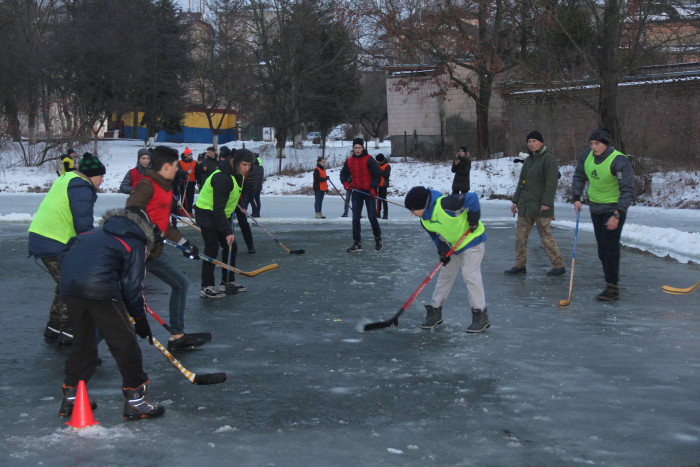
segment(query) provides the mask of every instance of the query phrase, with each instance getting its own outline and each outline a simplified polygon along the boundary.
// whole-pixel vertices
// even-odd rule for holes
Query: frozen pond
[[[185,379],[159,352],[140,340],[154,400],[167,406],[163,418],[129,423],[122,419],[121,381],[114,361],[101,343],[102,366],[88,384],[89,395],[100,404],[94,415],[101,424],[80,430],[69,429],[58,415],[65,353],[41,339],[53,286],[48,274],[26,257],[26,224],[0,223],[4,252],[0,272],[4,289],[2,383],[4,465],[323,465],[686,465],[700,462],[700,407],[697,402],[700,385],[700,291],[687,295],[662,294],[661,284],[686,287],[700,279],[700,268],[624,249],[621,264],[621,301],[603,304],[593,298],[604,286],[592,232],[579,231],[573,299],[568,309],[559,308],[559,300],[567,298],[573,233],[571,229],[553,229],[568,267],[566,277],[546,278],[549,265],[536,233],[532,232],[527,276],[507,277],[502,272],[513,265],[515,229],[505,205],[484,213],[488,238],[483,270],[491,328],[481,335],[465,334],[470,318],[466,289],[459,278],[443,310],[444,324],[429,332],[420,328],[435,279],[403,315],[397,328],[362,333],[359,324],[393,316],[437,263],[435,248],[416,220],[392,206],[395,219],[382,223],[385,250],[346,254],[352,242],[349,219],[329,219],[340,213],[340,204],[330,204],[327,222],[299,221],[312,216],[312,201],[295,202],[293,197],[269,204],[268,215],[288,214],[261,223],[290,249],[305,248],[306,255],[289,255],[262,231],[254,227],[257,254],[239,253],[238,267],[249,271],[276,262],[280,268],[253,278],[237,277],[249,291],[211,302],[198,297],[200,262],[186,260],[174,248],[167,251],[192,280],[185,329],[211,332],[214,340],[196,352],[176,355],[193,372],[228,372],[227,383],[197,387]],[[168,291],[162,282],[148,278],[146,296],[151,307],[166,319]],[[155,337],[164,342],[168,333],[151,319]],[[372,246],[369,224],[362,224],[366,248]],[[183,229],[192,241],[202,246],[196,231]]]

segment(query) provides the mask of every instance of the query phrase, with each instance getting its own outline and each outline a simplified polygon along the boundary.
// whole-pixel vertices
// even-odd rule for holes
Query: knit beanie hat
[[[79,169],[82,173],[88,177],[98,176],[106,174],[106,169],[104,165],[100,162],[98,158],[91,153],[87,152],[83,154],[83,155],[79,165]]]
[[[362,138],[355,138],[353,141],[353,146],[358,144],[364,147],[364,142]]]
[[[151,156],[151,149],[149,148],[142,148],[138,150],[137,154],[138,158],[145,155]]]
[[[190,148],[186,147],[183,153],[183,159],[186,156],[190,155],[191,157],[192,153],[192,152]]]
[[[530,140],[530,139],[534,139],[544,143],[542,134],[538,131],[536,130],[532,130],[534,131],[529,132],[526,139],[526,142]]]
[[[611,136],[609,132],[604,128],[598,128],[592,132],[589,138],[590,141],[597,141],[602,143],[608,146],[610,145]]]
[[[405,207],[411,211],[424,209],[427,207],[430,197],[430,191],[426,188],[422,186],[417,186],[410,189],[406,196],[404,203]]]
[[[386,157],[381,153],[379,153],[375,158],[377,162],[384,162],[386,159]]]
[[[465,146],[460,146],[459,149],[461,151],[465,151],[463,152],[467,153],[467,147]]]
[[[77,152],[72,148],[69,148],[66,153],[67,156],[71,156],[69,155],[74,154]]]

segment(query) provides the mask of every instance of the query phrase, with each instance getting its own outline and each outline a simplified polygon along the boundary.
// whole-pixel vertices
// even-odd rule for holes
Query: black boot
[[[150,402],[147,398],[149,385],[149,380],[136,388],[122,388],[123,394],[125,398],[123,419],[132,420],[137,420],[143,418],[150,418],[162,415],[165,411],[164,407]]]
[[[59,413],[61,417],[67,417],[71,416],[77,394],[77,386],[71,387],[65,385],[65,383],[62,387],[63,398],[62,399]],[[91,400],[90,401],[91,410],[95,410],[97,407],[97,403]]]
[[[472,322],[466,331],[469,333],[477,333],[482,332],[490,326],[486,306],[483,310],[479,309],[472,308]]]
[[[44,331],[44,338],[48,341],[56,341],[60,334],[60,328],[58,324],[51,323],[47,323],[46,327]]]
[[[353,244],[350,248],[347,249],[347,252],[361,252],[362,250],[361,243],[356,241]]]
[[[442,306],[435,308],[430,305],[425,305],[426,311],[426,318],[425,322],[421,326],[421,328],[426,329],[430,329],[442,323],[443,321],[441,312]]]
[[[607,301],[619,300],[619,289],[617,284],[612,283],[608,283],[606,289],[598,295],[596,297],[598,300]]]
[[[194,350],[198,347],[203,346],[206,342],[202,339],[198,339],[186,334],[185,334],[179,338],[175,339],[171,337],[168,341],[167,346],[168,351],[172,352],[177,351],[189,351]]]
[[[375,250],[377,251],[381,251],[383,247],[382,240],[381,236],[375,236]]]
[[[504,273],[509,275],[522,274],[526,273],[526,267],[513,267],[510,269],[505,271]]]
[[[57,343],[60,345],[72,345],[73,339],[73,332],[71,327],[65,327],[60,329],[60,332],[57,338]]]

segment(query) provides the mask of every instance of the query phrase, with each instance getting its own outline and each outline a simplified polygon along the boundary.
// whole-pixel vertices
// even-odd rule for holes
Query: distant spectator
[[[66,155],[63,156],[61,163],[61,170],[60,175],[67,173],[65,172],[70,172],[78,169],[75,159],[77,155],[74,149],[70,148],[67,151]]]
[[[382,216],[382,219],[388,219],[388,203],[386,200],[388,192],[389,180],[391,171],[391,167],[386,157],[381,153],[375,157],[379,168],[382,173],[380,182],[378,188],[378,197],[384,200],[377,199],[377,217]],[[382,215],[382,206],[384,211],[383,216]]]
[[[317,165],[313,172],[313,188],[315,199],[314,208],[315,206],[315,219],[323,219],[327,218],[322,214],[322,205],[325,194],[328,190],[328,183],[327,185],[328,177],[325,169],[326,163],[326,159],[323,157],[319,157],[317,161]]]
[[[137,162],[136,166],[128,171],[121,183],[120,188],[120,192],[126,194],[130,194],[133,188],[136,184],[144,175],[147,169],[151,168],[151,155],[150,148],[140,148],[137,153]]]
[[[452,164],[451,172],[455,174],[454,177],[452,187],[452,194],[467,193],[470,189],[470,181],[471,159],[466,147],[460,147],[457,155]]]

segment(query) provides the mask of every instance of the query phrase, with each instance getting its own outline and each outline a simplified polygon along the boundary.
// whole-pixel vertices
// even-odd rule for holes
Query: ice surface
[[[544,274],[551,267],[535,232],[531,236],[527,275],[512,277],[502,274],[514,261],[514,222],[503,209],[483,210],[489,239],[482,269],[492,327],[480,335],[465,334],[470,318],[467,293],[460,278],[442,310],[445,323],[429,332],[419,329],[435,278],[398,321],[400,326],[366,333],[357,331],[358,322],[388,319],[401,307],[437,263],[436,249],[414,219],[399,216],[382,223],[385,250],[346,254],[352,242],[349,219],[330,218],[323,222],[295,222],[309,207],[293,198],[264,201],[262,223],[290,249],[305,248],[306,255],[290,255],[255,226],[256,254],[239,253],[237,267],[250,270],[275,262],[280,268],[252,278],[238,277],[249,291],[211,302],[198,298],[200,262],[186,260],[175,250],[165,252],[191,279],[185,330],[212,332],[213,340],[195,352],[176,355],[187,369],[200,373],[226,371],[227,382],[206,387],[191,384],[157,351],[140,340],[153,398],[167,406],[163,418],[129,423],[122,419],[121,381],[114,361],[103,343],[99,350],[104,362],[86,388],[99,405],[94,415],[99,425],[76,431],[57,416],[66,350],[43,343],[42,334],[54,285],[47,273],[26,256],[26,224],[0,223],[4,252],[2,257],[3,317],[2,397],[4,465],[186,465],[209,463],[220,465],[689,465],[700,460],[700,408],[696,402],[700,378],[700,320],[697,295],[662,294],[661,285],[687,286],[698,280],[700,266],[656,257],[633,248],[622,250],[620,302],[600,303],[593,298],[604,286],[592,232],[579,231],[572,304],[564,310],[557,303],[568,295],[569,275],[552,279]],[[148,277],[146,295],[151,308],[166,318],[169,293],[163,283]],[[571,258],[573,234],[568,226],[553,229],[565,258]],[[153,333],[164,342],[167,332],[152,320]],[[197,231],[182,229],[189,239],[201,245]],[[364,221],[364,239],[371,239],[369,225]],[[292,220],[272,213],[285,210]]]

